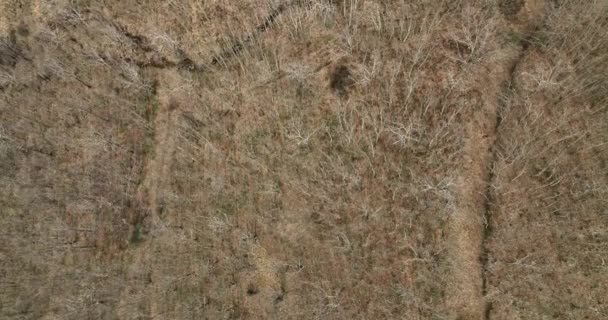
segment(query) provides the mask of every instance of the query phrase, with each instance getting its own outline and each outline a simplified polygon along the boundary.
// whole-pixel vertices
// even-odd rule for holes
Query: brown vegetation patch
[[[337,94],[341,96],[345,96],[348,94],[348,90],[354,83],[353,76],[350,69],[348,65],[344,64],[336,64],[329,72],[329,85],[332,90]]]
[[[521,11],[524,6],[526,2],[525,0],[500,0],[498,3],[499,8],[501,13],[507,17],[512,17],[516,15]]]
[[[166,1],[117,1],[0,1],[0,30],[4,46],[0,48],[0,247],[0,318],[5,319],[364,319],[479,319],[606,318],[605,222],[607,142],[605,5],[578,0],[545,6],[543,1],[282,1]]]

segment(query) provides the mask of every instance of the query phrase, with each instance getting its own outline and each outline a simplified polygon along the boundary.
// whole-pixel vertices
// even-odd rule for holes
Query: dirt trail
[[[176,70],[162,70],[158,76],[159,80],[157,96],[158,102],[158,109],[153,123],[154,131],[154,152],[146,161],[145,167],[143,173],[143,179],[138,192],[138,198],[142,204],[146,205],[149,214],[157,216],[162,213],[164,190],[168,184],[172,160],[175,150],[175,109],[177,105],[168,89],[175,85],[174,79],[179,77]]]
[[[514,65],[518,54],[516,50],[510,50],[506,58],[492,66],[493,74],[489,76],[484,68],[480,68],[478,79],[485,79],[478,85],[485,88],[482,94],[482,108],[474,113],[474,118],[467,126],[468,138],[465,146],[463,170],[458,192],[459,196],[458,207],[452,218],[450,226],[452,258],[455,286],[455,290],[450,298],[450,308],[458,314],[458,319],[484,319],[487,307],[484,301],[483,258],[483,246],[485,230],[486,196],[491,175],[491,168],[493,160],[493,146],[496,140],[497,117],[499,96],[503,85],[509,78],[509,66]]]
[[[450,223],[450,237],[454,287],[449,294],[448,301],[450,309],[454,311],[456,319],[489,319],[491,306],[487,299],[485,275],[487,255],[485,248],[485,240],[489,232],[490,211],[493,199],[493,168],[496,157],[496,145],[501,120],[500,105],[501,97],[509,90],[513,75],[527,47],[528,38],[538,25],[544,12],[544,2],[531,0],[526,2],[517,16],[507,23],[509,27],[525,35],[525,40],[517,44],[509,44],[502,49],[499,56],[475,70],[472,78],[478,81],[472,85],[481,92],[481,108],[473,113],[473,117],[467,125],[468,138],[464,148],[464,159],[458,193],[458,205]]]

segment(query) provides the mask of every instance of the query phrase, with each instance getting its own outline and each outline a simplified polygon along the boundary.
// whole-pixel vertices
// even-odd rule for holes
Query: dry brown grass
[[[606,217],[605,188],[607,184],[605,167],[607,122],[605,91],[608,79],[604,62],[607,42],[605,34],[607,6],[599,1],[585,6],[575,2],[566,2],[557,7],[551,7],[545,20],[545,26],[531,37],[528,51],[515,71],[511,88],[504,96],[503,124],[500,130],[500,156],[495,168],[496,178],[494,189],[496,201],[493,209],[492,234],[489,241],[490,261],[488,271],[494,318],[503,319],[556,318],[563,319],[601,319],[607,316],[605,296],[607,271],[604,265],[603,251],[606,246]]]
[[[274,1],[262,4],[257,1],[30,1],[2,3],[0,42],[0,238],[0,317],[10,319],[519,319],[606,317],[606,269],[604,264],[606,212],[607,56],[606,7],[602,2],[484,1]]]

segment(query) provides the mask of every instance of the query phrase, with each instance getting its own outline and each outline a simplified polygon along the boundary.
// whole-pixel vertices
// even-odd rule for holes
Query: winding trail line
[[[492,304],[487,299],[489,285],[486,277],[488,260],[488,253],[485,240],[492,234],[491,222],[495,196],[493,186],[495,182],[495,174],[494,169],[498,156],[499,131],[502,120],[501,114],[503,97],[509,95],[518,65],[525,55],[529,42],[541,19],[544,11],[544,2],[532,0],[525,4],[524,13],[528,19],[523,25],[517,26],[526,38],[518,44],[509,44],[500,51],[500,56],[478,67],[471,78],[478,79],[474,86],[481,89],[481,107],[473,113],[473,118],[467,125],[468,136],[464,149],[464,161],[458,193],[458,204],[450,223],[449,229],[451,244],[451,257],[453,264],[454,288],[448,293],[448,306],[457,315],[457,319],[477,319],[490,320]]]

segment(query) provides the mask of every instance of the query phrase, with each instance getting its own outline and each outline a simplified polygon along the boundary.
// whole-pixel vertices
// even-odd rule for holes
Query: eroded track
[[[464,149],[464,156],[458,192],[458,206],[450,222],[452,268],[454,280],[454,287],[448,300],[449,306],[460,319],[489,319],[491,307],[487,295],[485,273],[487,266],[487,254],[484,242],[491,232],[490,224],[494,195],[494,175],[493,170],[497,157],[497,141],[501,140],[498,135],[501,121],[501,103],[511,88],[515,71],[527,48],[527,44],[541,19],[544,11],[544,3],[540,1],[528,1],[519,13],[524,18],[516,25],[506,21],[507,27],[518,29],[524,36],[523,40],[514,44],[509,43],[500,52],[500,56],[495,57],[473,71],[473,79],[478,79],[474,86],[480,89],[481,97],[480,108],[473,113],[473,117],[467,125],[467,137]]]

